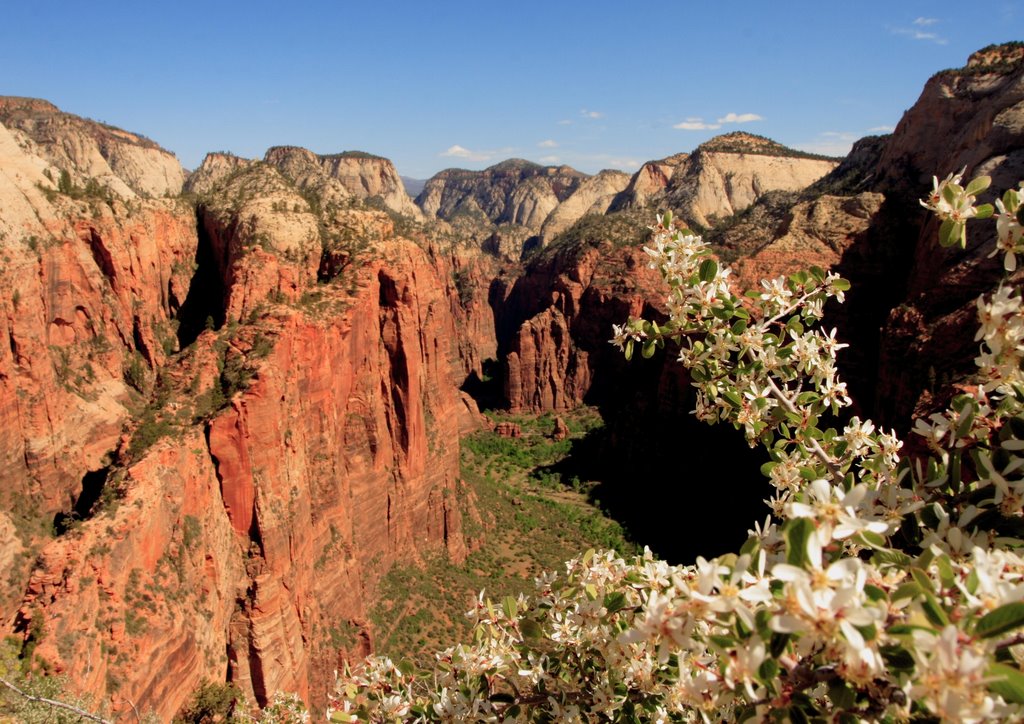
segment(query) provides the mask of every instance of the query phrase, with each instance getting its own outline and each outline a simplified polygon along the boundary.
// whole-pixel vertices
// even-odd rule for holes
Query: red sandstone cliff
[[[443,549],[456,560],[464,554],[458,491],[458,429],[464,406],[456,391],[463,377],[448,261],[394,235],[391,219],[379,212],[313,205],[273,167],[260,163],[209,174],[197,221],[194,209],[180,202],[81,198],[49,190],[46,159],[0,125],[0,188],[22,215],[5,214],[5,279],[17,293],[0,301],[7,345],[0,348],[0,448],[11,487],[0,516],[3,557],[25,568],[4,597],[11,623],[34,659],[69,677],[70,686],[127,713],[133,705],[168,720],[203,679],[224,680],[225,673],[260,703],[276,690],[294,691],[320,704],[341,657],[368,652],[373,634],[365,616],[376,582],[392,562]],[[63,520],[55,539],[43,531],[56,514]]]

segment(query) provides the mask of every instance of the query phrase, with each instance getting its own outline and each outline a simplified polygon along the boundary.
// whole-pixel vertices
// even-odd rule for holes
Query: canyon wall
[[[458,561],[464,555],[458,477],[458,432],[470,413],[456,388],[479,360],[460,361],[451,259],[398,237],[388,215],[355,204],[325,205],[272,165],[212,155],[192,187],[198,201],[147,199],[135,175],[107,186],[47,147],[54,139],[0,126],[0,192],[4,197],[2,277],[11,291],[0,303],[5,344],[0,352],[0,449],[7,488],[0,513],[1,559],[10,565],[2,602],[29,665],[68,676],[70,689],[110,702],[115,712],[148,711],[168,720],[204,680],[235,682],[259,704],[275,691],[293,691],[322,707],[334,668],[372,649],[373,631],[366,614],[377,581],[393,562],[442,552]],[[32,114],[56,114],[62,134],[82,135],[60,145],[88,147],[94,125],[35,102]]]

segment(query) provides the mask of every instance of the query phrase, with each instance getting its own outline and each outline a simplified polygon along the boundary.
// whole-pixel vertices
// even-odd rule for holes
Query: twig
[[[44,697],[35,696],[24,691],[6,679],[0,676],[0,682],[18,695],[29,701],[45,704],[51,707],[63,709],[74,713],[83,718],[102,724],[113,724],[111,721],[92,714],[76,706]]]
[[[844,477],[836,463],[814,438],[806,437],[801,439],[822,462],[826,467],[836,482],[841,483]],[[771,377],[767,377],[768,384],[772,391],[772,395],[783,407],[788,413],[800,414],[791,399],[779,388]]]

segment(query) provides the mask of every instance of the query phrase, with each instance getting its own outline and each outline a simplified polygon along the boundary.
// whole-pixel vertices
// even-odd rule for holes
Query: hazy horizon
[[[378,2],[370,7],[321,2],[286,12],[267,2],[124,7],[110,1],[62,6],[24,4],[10,7],[0,35],[0,60],[8,74],[0,93],[43,98],[64,110],[143,134],[175,153],[185,168],[194,169],[208,151],[225,151],[255,159],[274,145],[296,145],[324,154],[354,149],[388,157],[402,175],[423,180],[448,167],[481,169],[515,156],[546,165],[565,164],[591,174],[608,167],[633,172],[643,162],[690,150],[715,135],[741,129],[808,152],[840,156],[860,137],[891,131],[934,72],[964,65],[970,53],[987,45],[1024,37],[1021,1],[1002,2],[965,23],[962,3],[946,2],[766,5],[745,2],[711,8],[692,3],[646,4],[627,10],[605,0],[580,5],[531,2],[509,6],[456,2],[437,4]]]

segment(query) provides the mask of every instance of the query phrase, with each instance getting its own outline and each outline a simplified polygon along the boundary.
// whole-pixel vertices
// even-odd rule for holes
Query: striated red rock
[[[602,388],[614,384],[611,370],[617,368],[620,354],[608,344],[612,324],[651,311],[665,293],[658,273],[648,268],[643,250],[634,246],[617,246],[612,240],[619,227],[588,231],[580,241],[568,241],[545,250],[532,259],[523,275],[513,281],[505,296],[497,324],[499,331],[499,354],[503,357],[505,402],[511,410],[554,411],[577,408],[596,386]]]
[[[212,418],[206,430],[187,428],[180,439],[162,441],[125,471],[126,498],[113,514],[102,514],[46,548],[21,606],[21,625],[32,616],[45,616],[48,634],[38,650],[82,691],[105,691],[168,719],[204,678],[218,678],[230,669],[231,679],[261,703],[274,691],[293,691],[321,706],[340,653],[328,632],[346,622],[359,630],[344,652],[363,653],[373,642],[365,614],[377,579],[393,561],[414,559],[426,551],[442,549],[457,560],[466,554],[455,491],[458,474],[458,410],[450,346],[454,331],[443,290],[423,252],[408,242],[393,241],[380,258],[359,268],[355,295],[336,288],[339,313],[327,317],[287,310],[264,320],[258,334],[272,343],[248,388]],[[231,344],[252,354],[255,328],[242,327]],[[196,344],[201,349],[215,340],[208,332]],[[83,595],[81,581],[90,577],[97,582]],[[72,665],[91,656],[90,671]]]
[[[0,270],[0,334],[0,476],[6,482],[0,496],[0,520],[14,527],[25,553],[14,562],[0,589],[0,599],[8,613],[23,589],[34,550],[51,530],[56,513],[69,511],[83,493],[85,475],[106,466],[139,399],[138,390],[150,389],[156,369],[178,346],[173,319],[190,291],[197,242],[194,209],[175,200],[138,199],[165,173],[168,154],[150,142],[62,114],[44,102],[5,98],[0,103],[0,116],[14,127],[0,126],[0,250],[4,259]],[[78,150],[93,152],[100,140],[107,155],[104,182],[87,193],[81,186],[82,172],[73,165]],[[137,150],[136,162],[152,161],[154,167],[120,165]],[[118,138],[133,149],[115,157]],[[71,180],[60,182],[64,171]]]
[[[510,438],[518,438],[522,436],[522,433],[520,425],[507,421],[498,422],[494,427],[494,432],[501,437]]]

